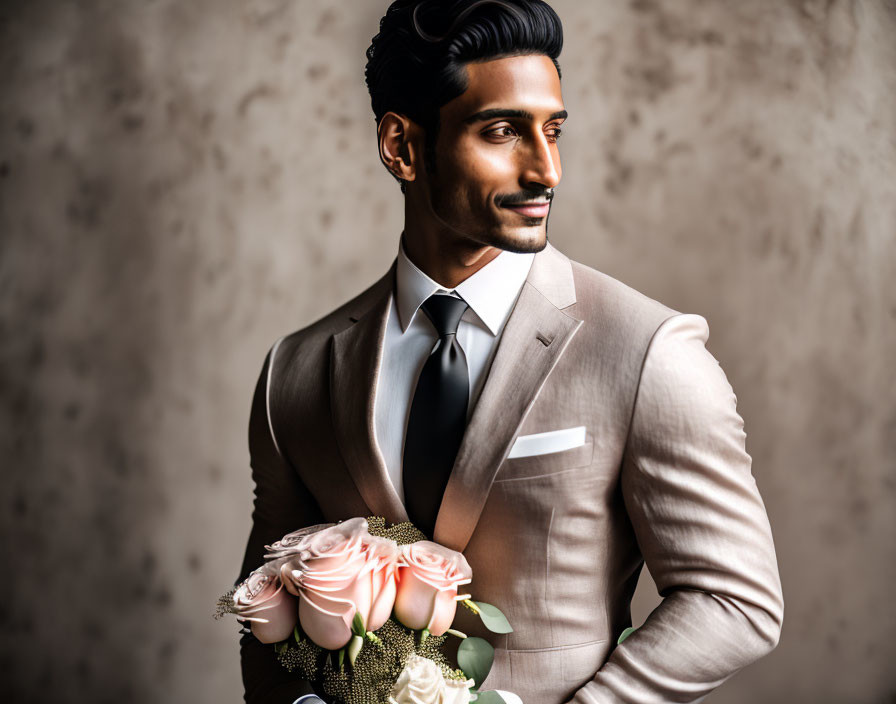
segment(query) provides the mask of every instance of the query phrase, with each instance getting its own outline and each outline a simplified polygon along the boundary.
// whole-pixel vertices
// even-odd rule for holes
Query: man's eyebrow
[[[476,122],[489,120],[499,118],[517,118],[530,120],[534,119],[534,115],[528,111],[516,109],[496,108],[479,111],[469,116],[462,121],[466,124],[472,124]],[[568,117],[568,113],[565,109],[554,113],[549,116],[548,120],[565,119]]]

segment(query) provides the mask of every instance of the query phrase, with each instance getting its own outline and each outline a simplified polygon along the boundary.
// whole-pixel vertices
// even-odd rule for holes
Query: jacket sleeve
[[[268,390],[271,380],[271,367],[277,348],[276,344],[265,360],[254,394],[249,421],[249,444],[252,475],[255,485],[251,532],[249,536],[238,583],[264,562],[264,546],[301,527],[323,522],[319,507],[291,464],[281,453],[275,441],[268,415]],[[292,704],[300,695],[315,693],[310,683],[288,672],[276,659],[272,645],[262,643],[243,628],[240,646],[242,675],[245,691],[245,701],[251,704]]]
[[[710,331],[704,318],[697,315],[676,315],[659,325],[645,356],[622,468],[621,485],[625,505],[644,560],[663,600],[640,627],[618,646],[593,679],[578,690],[571,702],[577,704],[691,702],[702,698],[742,668],[770,652],[778,643],[783,619],[783,598],[772,535],[766,511],[751,471],[751,459],[745,450],[743,422],[736,410],[736,397],[717,361],[704,347]]]

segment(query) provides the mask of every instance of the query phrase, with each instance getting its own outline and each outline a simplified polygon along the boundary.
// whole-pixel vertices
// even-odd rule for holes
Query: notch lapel
[[[371,288],[368,296],[363,296],[346,313],[353,322],[350,326],[332,337],[330,372],[331,405],[336,438],[353,480],[372,514],[385,517],[389,523],[407,521],[408,516],[389,476],[375,437],[375,394],[394,285],[395,263],[389,272]]]
[[[434,541],[458,551],[464,550],[478,522],[496,474],[541,388],[583,322],[562,311],[576,301],[571,262],[550,245],[537,255],[518,299],[502,333],[487,379],[467,428],[443,497],[434,530]]]

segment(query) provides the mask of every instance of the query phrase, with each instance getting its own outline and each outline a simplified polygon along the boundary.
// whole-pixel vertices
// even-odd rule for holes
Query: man
[[[703,317],[678,313],[565,256],[547,243],[547,216],[561,173],[558,141],[565,116],[557,59],[562,45],[562,25],[541,0],[397,1],[389,9],[368,53],[367,78],[377,122],[381,160],[405,193],[405,223],[396,260],[384,277],[333,313],[277,342],[268,354],[256,389],[250,423],[250,445],[257,500],[241,577],[262,563],[263,545],[300,526],[376,514],[392,522],[411,519],[436,541],[464,553],[473,570],[471,594],[504,610],[515,630],[501,637],[486,633],[464,609],[458,613],[458,629],[487,637],[496,646],[495,663],[482,688],[513,691],[528,704],[695,701],[777,645],[784,607],[770,528],[750,467],[734,394],[718,364],[703,346],[709,333]],[[318,701],[311,687],[277,666],[270,648],[244,634],[242,653],[247,702]],[[618,635],[631,624],[630,601],[645,560],[664,600],[640,628],[617,647]]]

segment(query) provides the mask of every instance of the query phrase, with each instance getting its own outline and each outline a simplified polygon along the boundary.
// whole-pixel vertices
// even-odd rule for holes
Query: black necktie
[[[465,354],[456,339],[457,327],[468,305],[461,299],[445,295],[433,295],[422,304],[421,308],[433,323],[439,336],[439,342],[424,365],[418,380],[410,411],[403,454],[403,482],[406,508],[411,521],[431,539],[441,500],[465,430],[469,393],[469,376]]]

